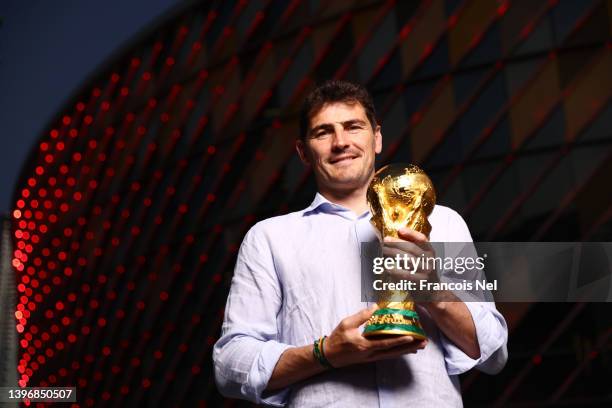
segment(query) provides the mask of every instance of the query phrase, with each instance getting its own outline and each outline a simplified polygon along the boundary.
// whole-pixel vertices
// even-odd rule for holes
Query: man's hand
[[[427,237],[423,234],[409,228],[401,228],[398,232],[399,238],[385,237],[383,244],[383,256],[391,258],[395,258],[398,256],[402,259],[407,256],[409,266],[412,266],[412,260],[419,262],[416,269],[394,269],[386,271],[390,278],[397,281],[404,280],[415,282],[417,289],[411,290],[412,298],[420,302],[427,302],[456,301],[457,299],[451,292],[438,290],[434,291],[425,289],[421,290],[421,282],[432,283],[440,282],[437,270],[436,272],[434,259],[436,254]]]
[[[480,358],[480,348],[473,319],[466,305],[451,291],[438,290],[436,291],[412,291],[412,295],[418,295],[419,302],[428,312],[441,331],[463,351],[471,358]],[[421,233],[408,228],[402,228],[397,232],[400,239],[386,238],[383,247],[383,255],[391,257],[397,254],[420,257],[424,253],[424,258],[435,257],[435,253],[426,236]],[[438,282],[439,280],[435,269],[421,268],[414,273],[403,271],[391,271],[390,273],[394,278],[409,279],[414,281],[425,280],[429,282]]]
[[[397,357],[405,354],[414,353],[426,346],[428,340],[417,340],[410,336],[401,336],[384,339],[369,339],[363,336],[359,327],[369,319],[377,307],[374,305],[355,314],[344,318],[326,339],[324,343],[324,352],[325,356],[332,366],[336,368],[361,363],[370,362]]]
[[[398,231],[399,238],[385,237],[383,244],[383,255],[386,257],[395,258],[398,254],[402,260],[406,255],[409,259],[414,258],[420,262],[418,269],[397,269],[388,271],[394,278],[408,279],[416,281],[425,280],[432,282],[437,281],[437,277],[436,270],[432,268],[427,268],[422,264],[426,259],[435,257],[435,252],[429,242],[425,235],[409,228],[403,228]]]

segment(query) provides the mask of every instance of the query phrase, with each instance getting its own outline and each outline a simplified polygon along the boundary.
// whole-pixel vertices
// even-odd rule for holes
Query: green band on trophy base
[[[411,335],[418,339],[425,339],[426,335],[424,331],[419,327],[414,325],[396,324],[375,324],[366,326],[363,333],[366,336],[393,334]]]
[[[397,314],[412,318],[418,319],[419,317],[416,311],[413,310],[399,309],[383,308],[377,310],[372,314],[375,315],[392,315]]]
[[[417,339],[423,339],[428,338],[421,326],[418,314],[414,309],[402,309],[390,307],[385,307],[375,311],[366,324],[363,333],[365,337],[386,336],[391,336],[410,335]]]

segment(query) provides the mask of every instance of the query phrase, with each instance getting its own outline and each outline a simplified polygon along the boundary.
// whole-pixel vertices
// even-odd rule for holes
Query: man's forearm
[[[476,359],[480,357],[480,349],[476,332],[476,328],[470,312],[468,308],[464,303],[457,299],[457,301],[448,301],[434,302],[423,304],[441,331],[458,347],[467,355],[471,358]]]
[[[281,355],[274,369],[271,377],[266,388],[266,392],[284,388],[297,382],[303,380],[326,370],[319,362],[315,360],[313,353],[313,345],[301,346],[303,347],[290,348],[284,351]]]

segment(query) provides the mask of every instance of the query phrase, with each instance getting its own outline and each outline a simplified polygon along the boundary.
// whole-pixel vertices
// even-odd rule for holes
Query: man
[[[302,109],[300,138],[296,143],[297,152],[304,163],[312,168],[319,190],[312,204],[304,210],[258,222],[246,235],[240,249],[225,312],[222,336],[215,345],[213,355],[217,385],[225,396],[245,399],[272,406],[402,407],[461,406],[462,402],[457,375],[474,367],[490,373],[499,371],[506,362],[507,324],[492,303],[433,302],[418,304],[417,309],[429,340],[418,341],[410,336],[370,340],[362,336],[362,326],[376,309],[360,302],[360,243],[377,239],[370,218],[366,197],[367,187],[374,173],[375,156],[382,150],[381,128],[376,122],[372,99],[363,87],[345,81],[327,81],[309,94]],[[436,206],[430,217],[432,242],[471,241],[470,233],[461,217],[449,208]],[[401,240],[422,243],[428,239],[416,231],[404,229],[399,232]],[[328,336],[323,342],[316,340]]]

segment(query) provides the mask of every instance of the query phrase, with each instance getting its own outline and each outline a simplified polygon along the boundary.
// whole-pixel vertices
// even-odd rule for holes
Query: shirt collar
[[[332,202],[327,199],[321,194],[317,192],[314,199],[310,205],[304,211],[304,215],[309,215],[318,212],[320,212],[332,214],[336,214],[346,218],[354,220],[364,218],[370,218],[371,216],[370,212],[368,211],[358,216],[350,209],[338,204]]]

